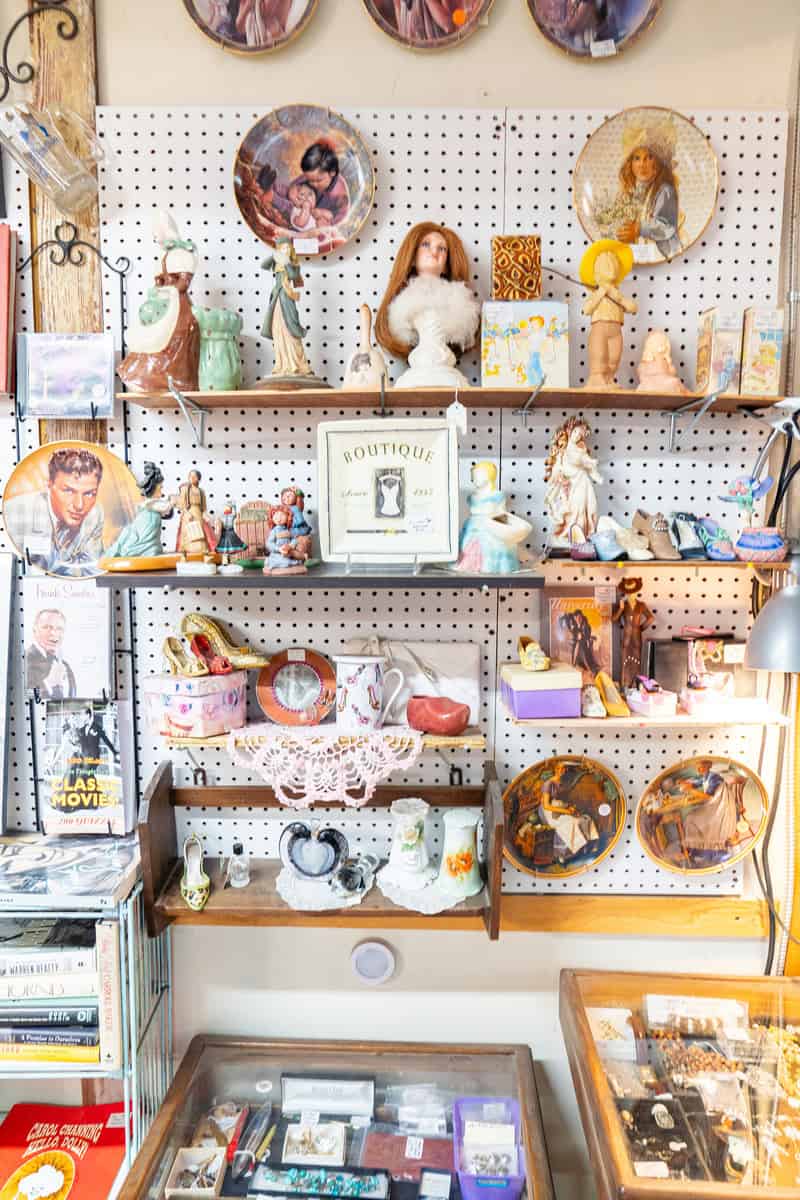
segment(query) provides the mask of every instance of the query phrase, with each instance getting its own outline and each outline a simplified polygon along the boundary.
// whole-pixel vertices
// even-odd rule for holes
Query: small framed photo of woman
[[[604,671],[614,679],[618,678],[619,657],[617,632],[611,619],[617,596],[615,586],[566,586],[544,588],[541,594],[541,643],[552,661],[566,664],[581,670],[584,684],[593,683],[598,672]]]

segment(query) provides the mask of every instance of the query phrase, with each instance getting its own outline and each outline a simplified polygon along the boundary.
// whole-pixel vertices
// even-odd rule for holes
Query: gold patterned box
[[[492,300],[515,300],[540,299],[542,290],[541,279],[541,238],[537,235],[512,234],[492,237],[492,275],[491,296]]]

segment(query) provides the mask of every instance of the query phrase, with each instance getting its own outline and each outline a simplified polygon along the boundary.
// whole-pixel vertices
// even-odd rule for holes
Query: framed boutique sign
[[[454,561],[458,552],[458,454],[456,426],[442,419],[386,419],[322,422],[318,428],[320,554],[325,561],[404,563]]]

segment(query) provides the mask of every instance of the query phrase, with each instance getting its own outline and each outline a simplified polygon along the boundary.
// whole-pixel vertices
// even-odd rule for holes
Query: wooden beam
[[[41,12],[31,22],[32,63],[34,68],[33,103],[40,108],[56,105],[74,111],[94,130],[97,95],[96,73],[95,0],[70,0],[70,7],[78,20],[78,33],[74,39],[66,40],[58,35],[58,27],[65,19],[57,10]],[[48,251],[44,251],[32,263],[34,320],[36,331],[74,333],[103,332],[104,324],[100,262],[94,254],[87,253],[81,266],[52,264]],[[79,227],[79,237],[92,244],[99,244],[99,208],[97,200],[75,217],[65,217],[39,189],[30,184],[31,250],[53,238],[56,226],[69,219]],[[43,421],[40,440],[44,442],[68,439],[105,443],[107,435],[105,421]]]
[[[604,896],[570,895],[523,895],[503,894],[501,928],[503,934],[515,932],[537,932],[649,937],[660,936],[679,938],[683,940],[698,938],[740,938],[763,939],[768,933],[768,915],[765,903],[757,900],[744,900],[733,897],[608,895]]]

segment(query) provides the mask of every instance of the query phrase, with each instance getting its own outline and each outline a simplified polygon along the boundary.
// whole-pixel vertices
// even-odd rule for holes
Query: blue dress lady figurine
[[[505,495],[497,487],[497,469],[494,463],[482,460],[474,465],[471,472],[471,479],[474,489],[468,500],[470,514],[462,529],[459,543],[460,553],[455,569],[465,573],[488,574],[504,574],[516,572],[520,567],[518,548],[532,530],[532,524],[507,512]]]
[[[144,498],[140,503],[136,517],[121,530],[116,539],[106,551],[103,558],[151,558],[163,555],[162,536],[162,521],[173,516],[174,504],[171,498],[163,496],[164,477],[158,466],[151,462],[145,462],[142,475],[137,481]]]
[[[274,280],[269,302],[262,326],[262,336],[273,342],[274,362],[272,374],[261,382],[265,387],[304,388],[318,388],[329,386],[314,375],[305,355],[303,339],[307,332],[300,322],[297,305],[299,290],[303,285],[303,279],[295,250],[291,238],[280,238],[276,241],[273,253],[262,262],[262,269],[272,271]]]

